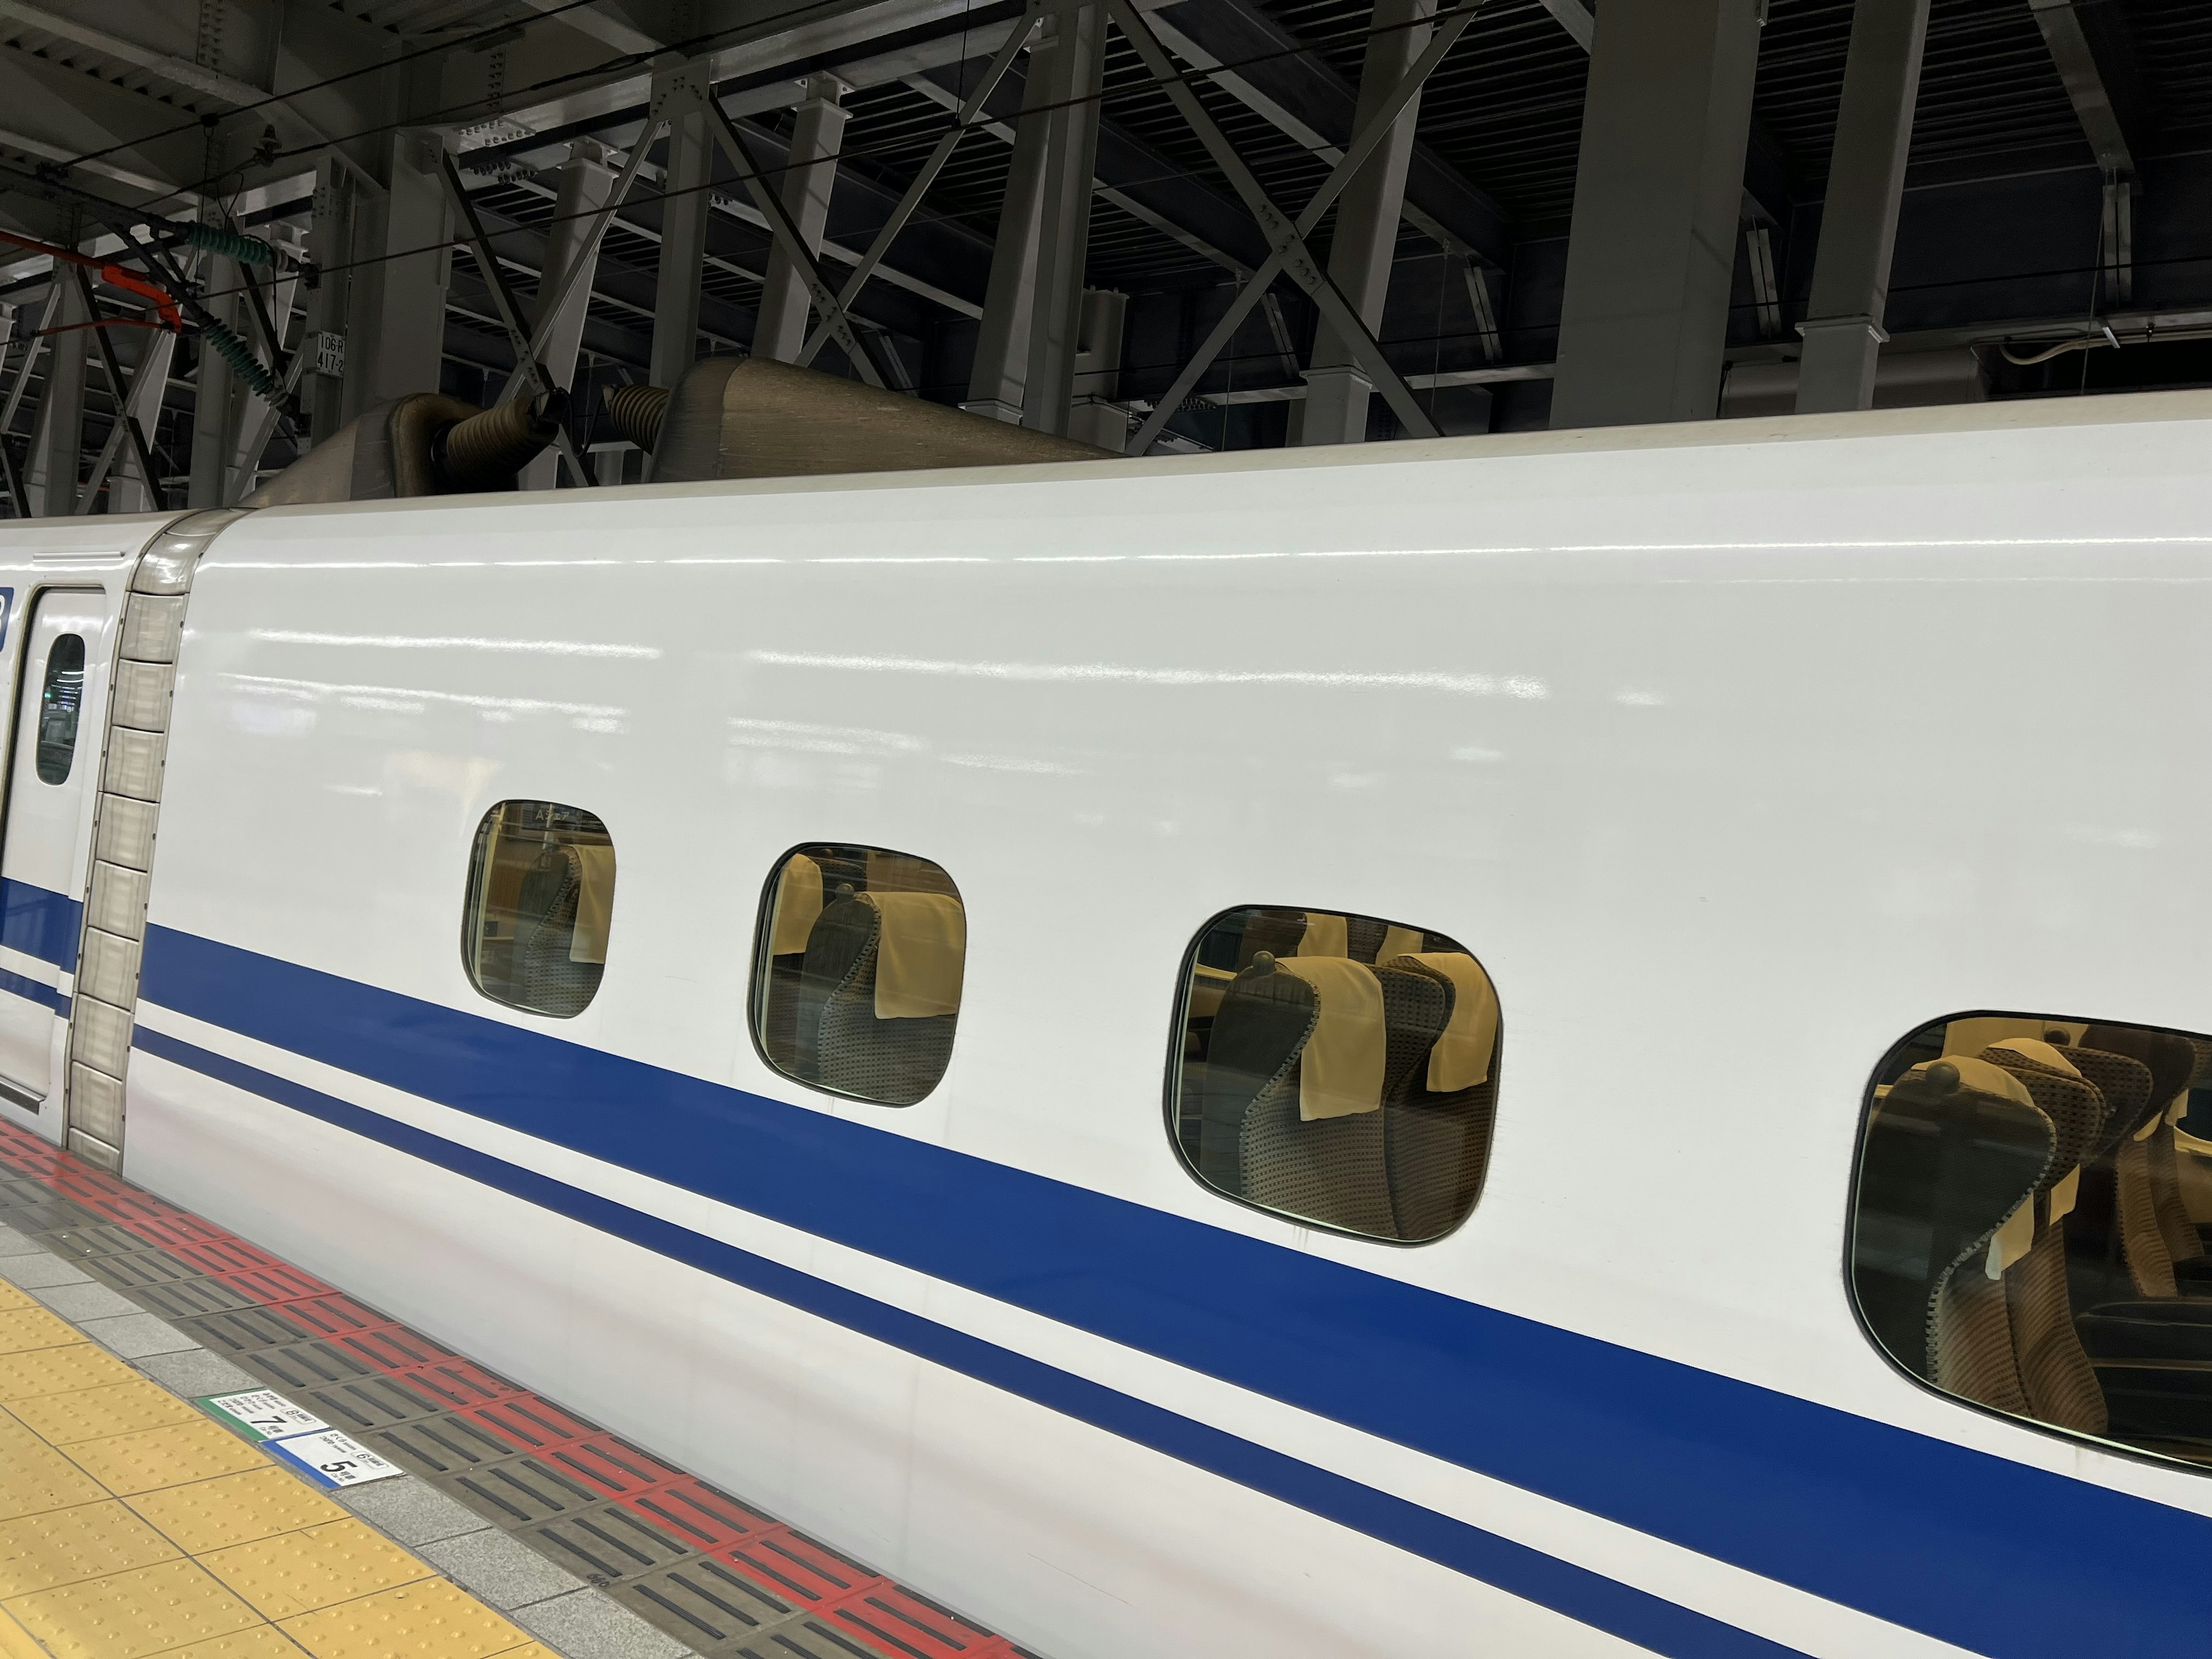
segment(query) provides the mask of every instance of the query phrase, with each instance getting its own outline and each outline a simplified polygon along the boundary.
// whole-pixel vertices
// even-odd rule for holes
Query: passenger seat
[[[852,893],[848,886],[824,908],[810,932],[801,969],[795,1073],[827,1087],[893,1105],[912,1104],[933,1089],[949,1062],[959,1006],[964,957],[964,918],[958,899],[936,893]]]

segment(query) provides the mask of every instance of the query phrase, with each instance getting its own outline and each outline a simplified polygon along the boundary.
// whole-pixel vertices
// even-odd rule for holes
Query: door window
[[[55,639],[47,657],[38,717],[36,744],[36,773],[40,781],[52,786],[64,783],[70,774],[79,726],[83,692],[85,648],[82,635],[66,633]]]

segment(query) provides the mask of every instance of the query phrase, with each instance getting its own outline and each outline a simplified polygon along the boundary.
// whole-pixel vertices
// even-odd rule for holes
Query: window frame
[[[948,867],[936,859],[866,842],[836,842],[818,837],[791,844],[773,860],[757,907],[752,946],[749,957],[743,1017],[745,1032],[756,1054],[770,1077],[830,1097],[890,1111],[909,1111],[931,1101],[950,1074],[958,1047],[958,1020],[966,1012],[966,966],[972,953],[973,934],[967,934],[962,955],[962,994],[960,1007],[955,1011],[954,1042],[948,1052],[945,1069],[918,1099],[901,1104],[844,1091],[798,1076],[784,1068],[769,1054],[763,1039],[763,1002],[770,960],[764,947],[771,940],[775,903],[784,869],[793,857],[824,846],[850,848],[927,863],[944,875],[961,910],[964,927],[969,914],[965,896]]]
[[[533,1018],[564,1022],[576,1020],[596,1006],[598,995],[605,985],[608,963],[600,962],[601,975],[584,1005],[570,1013],[559,1013],[504,999],[489,990],[477,975],[471,949],[479,941],[483,916],[477,907],[480,852],[489,852],[492,818],[504,807],[514,805],[537,805],[586,815],[599,824],[611,852],[617,841],[603,816],[589,809],[541,797],[503,796],[486,805],[469,835],[458,946],[465,980],[476,994],[496,1006]],[[613,908],[610,898],[608,948],[611,955]],[[485,857],[480,872],[488,884],[492,860]],[[617,863],[618,885],[619,857]]]
[[[2012,1413],[1947,1389],[1908,1368],[1875,1333],[1861,1304],[1856,1277],[1856,1245],[1867,1141],[1881,1075],[1911,1036],[1931,1027],[1964,1020],[1989,1018],[2054,1023],[2106,1024],[2185,1036],[2183,1029],[2140,1021],[1980,1006],[1921,1020],[1885,1046],[1867,1074],[1854,1138],[1840,1263],[1841,1286],[1844,1301],[1866,1346],[1886,1367],[1919,1393],[1954,1408],[1968,1411],[1990,1420],[2084,1451],[2095,1451],[2158,1468],[2212,1476],[2212,1464],[2199,1465],[2120,1441]]]
[[[1194,933],[1180,956],[1180,967],[1173,988],[1163,1092],[1162,1122],[1172,1157],[1180,1171],[1208,1198],[1231,1203],[1278,1223],[1358,1243],[1401,1250],[1426,1249],[1455,1237],[1478,1212],[1490,1177],[1490,1155],[1495,1146],[1497,1097],[1501,1095],[1505,1025],[1502,1000],[1491,1066],[1493,1098],[1490,1141],[1485,1149],[1482,1178],[1465,1212],[1449,1228],[1431,1237],[1415,1240],[1385,1237],[1294,1215],[1224,1189],[1205,1177],[1187,1153],[1180,1136],[1179,1120],[1183,1048],[1194,967],[1204,941],[1218,923],[1237,913],[1267,910],[1309,912],[1322,907],[1309,904],[1248,902],[1226,906],[1214,913]],[[1363,910],[1330,911],[1413,930],[1410,925]],[[1462,945],[1462,949],[1480,968],[1496,994],[1497,981],[1487,963]]]
[[[84,635],[72,632],[56,635],[50,645],[37,694],[37,713],[32,732],[33,774],[40,784],[52,787],[65,787],[75,773],[75,761],[82,741],[86,686],[92,665]],[[49,696],[54,689],[58,672],[75,672],[77,676],[77,704],[71,712],[70,741],[64,766],[58,778],[46,775],[47,747],[45,717]],[[76,641],[78,660],[74,670],[57,669],[54,658],[66,641]]]

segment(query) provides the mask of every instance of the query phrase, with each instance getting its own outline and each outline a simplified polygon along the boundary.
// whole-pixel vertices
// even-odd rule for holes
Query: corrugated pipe
[[[434,438],[433,460],[444,489],[458,494],[511,487],[516,473],[557,438],[567,411],[568,393],[557,388],[547,393],[521,395],[503,404],[455,422]]]
[[[224,227],[192,222],[183,239],[186,246],[252,266],[269,266],[276,264],[276,250],[268,243]]]
[[[650,454],[656,447],[672,394],[669,389],[648,385],[631,385],[606,390],[604,400],[607,417],[617,435]]]
[[[202,325],[203,339],[220,355],[241,380],[265,401],[276,404],[283,391],[279,381],[269,369],[262,365],[242,340],[219,321],[211,318]]]

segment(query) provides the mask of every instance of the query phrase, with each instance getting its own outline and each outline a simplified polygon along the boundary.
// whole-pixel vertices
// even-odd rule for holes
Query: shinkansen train
[[[274,488],[255,510],[23,522],[0,528],[1,670],[14,696],[0,862],[0,1115],[197,1209],[1054,1659],[1236,1654],[2185,1655],[2212,1650],[2212,394],[2180,393],[1157,459],[1047,457],[1010,465],[322,502]],[[367,439],[325,470],[380,465]]]

